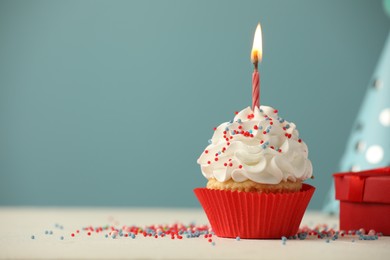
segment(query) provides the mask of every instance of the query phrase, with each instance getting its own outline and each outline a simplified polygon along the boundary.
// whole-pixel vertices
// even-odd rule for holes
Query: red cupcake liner
[[[234,238],[238,237],[251,239],[268,238],[280,238],[284,236],[288,237],[296,234],[299,228],[303,215],[315,190],[313,186],[304,183],[300,192],[284,193],[272,193],[242,192],[223,190],[215,190],[204,188],[196,188],[194,191],[208,218],[212,228],[215,234],[220,237]]]

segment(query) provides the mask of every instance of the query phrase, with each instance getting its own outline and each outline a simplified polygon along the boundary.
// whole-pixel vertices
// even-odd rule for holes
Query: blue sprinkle
[[[267,145],[269,145],[269,141],[268,141],[264,143]]]
[[[242,123],[242,120],[241,119],[237,119],[237,121],[238,123]]]
[[[222,153],[219,151],[218,154],[219,155]],[[179,232],[180,236],[182,233]]]
[[[62,236],[59,238],[62,240],[64,240],[64,237]]]
[[[108,234],[105,234],[105,238],[108,238]]]
[[[236,241],[240,241],[240,237],[238,235],[236,238]]]
[[[122,237],[123,235],[123,233],[118,234]]]
[[[267,129],[266,132],[269,133],[270,131],[270,129]]]
[[[46,235],[49,234],[49,231],[46,230],[45,233]]]
[[[35,239],[35,236],[33,235],[32,234],[31,239]]]
[[[226,126],[225,131],[229,131],[229,128],[227,127]]]
[[[53,233],[53,231],[49,231],[49,234],[52,235]]]
[[[354,238],[353,240],[352,238],[352,242],[355,242]]]
[[[331,241],[328,239],[326,239],[326,243],[329,243]]]
[[[208,143],[211,144],[212,142],[211,138],[210,140],[209,138]]]
[[[135,235],[133,233],[132,235],[132,239],[135,239]]]
[[[186,237],[189,238],[192,236],[188,234],[187,235]]]
[[[290,125],[288,124],[284,127],[287,129],[291,128],[290,127]],[[326,229],[325,228],[325,230],[326,230]]]
[[[234,131],[231,131],[231,135],[235,135]]]
[[[263,112],[263,110],[261,109],[258,111]]]
[[[215,246],[215,242],[212,242],[212,246]]]
[[[233,120],[230,120],[229,123],[232,124],[233,122]]]
[[[252,130],[249,130],[249,133],[252,134]]]
[[[283,235],[281,239],[283,240],[281,241],[286,241],[288,239],[284,236]]]
[[[112,238],[115,239],[116,237],[115,233],[114,235],[113,233]]]

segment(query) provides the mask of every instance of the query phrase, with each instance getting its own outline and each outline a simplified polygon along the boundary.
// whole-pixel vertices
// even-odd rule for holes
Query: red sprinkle
[[[239,165],[240,170],[242,167],[242,165]]]
[[[218,129],[215,127],[212,129],[215,131]]]
[[[300,139],[298,139],[298,142],[301,143],[303,141]]]
[[[254,129],[257,130],[258,130],[258,126],[256,125],[254,125]]]
[[[236,111],[235,114],[237,115],[239,112]]]
[[[208,152],[208,150],[205,150],[206,155]]]

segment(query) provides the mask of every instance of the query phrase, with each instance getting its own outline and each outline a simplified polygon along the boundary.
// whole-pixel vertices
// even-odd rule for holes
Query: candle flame
[[[261,62],[262,58],[262,32],[260,24],[260,22],[257,26],[255,33],[252,50],[251,53],[251,59],[252,63],[254,63]]]

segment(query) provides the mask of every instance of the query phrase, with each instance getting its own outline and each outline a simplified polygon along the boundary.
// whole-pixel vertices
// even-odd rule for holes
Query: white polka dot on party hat
[[[366,145],[365,144],[363,141],[358,141],[355,146],[356,151],[359,152],[363,152],[365,148]]]
[[[383,158],[384,152],[382,147],[378,145],[373,145],[368,148],[366,152],[366,159],[369,163],[374,164],[379,163]]]
[[[382,86],[383,85],[381,80],[377,79],[375,79],[372,84],[373,88],[376,89],[380,89]]]
[[[379,116],[379,120],[382,125],[385,126],[390,126],[390,108],[386,108],[382,110]]]
[[[360,171],[360,167],[357,165],[353,165],[350,170],[350,171],[355,172]]]

